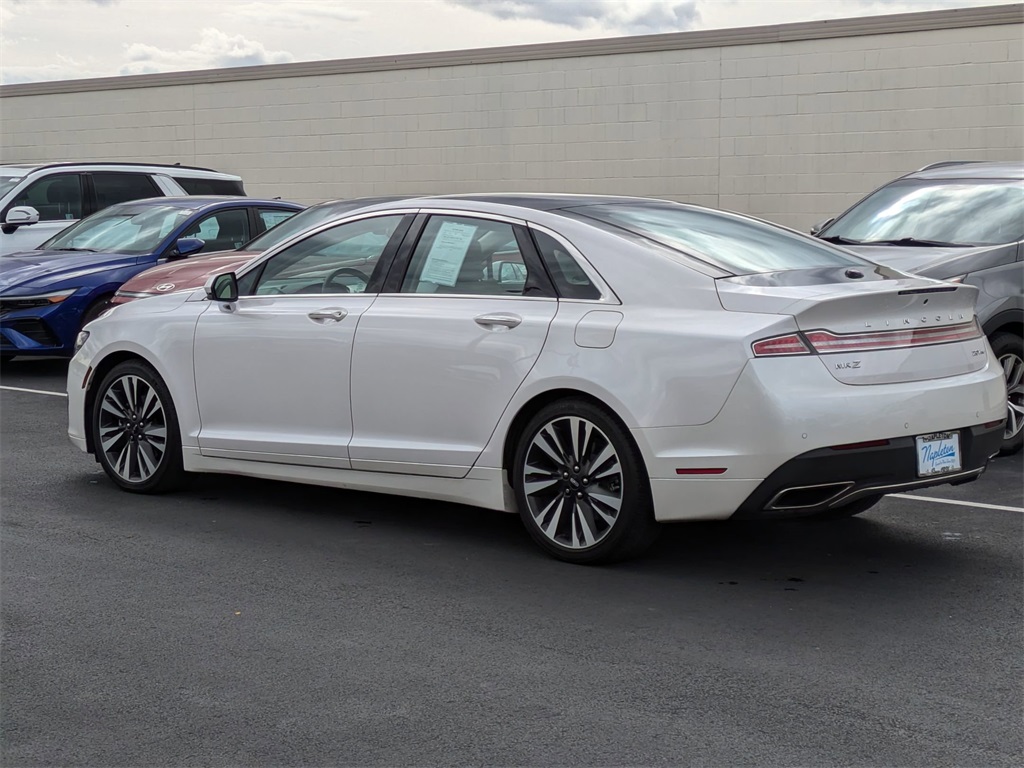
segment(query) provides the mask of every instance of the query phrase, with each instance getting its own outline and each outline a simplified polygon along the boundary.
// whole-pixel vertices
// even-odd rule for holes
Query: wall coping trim
[[[470,65],[723,47],[986,26],[1017,24],[1024,22],[1024,3],[1009,4],[759,26],[558,42],[384,56],[110,77],[0,85],[0,97],[13,97],[233,82]]]

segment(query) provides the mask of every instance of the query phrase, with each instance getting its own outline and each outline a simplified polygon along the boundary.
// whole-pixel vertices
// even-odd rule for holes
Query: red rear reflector
[[[849,450],[872,447],[879,447],[889,445],[890,441],[887,439],[879,439],[881,440],[876,440],[833,446],[830,448],[833,450]]]
[[[755,356],[793,355],[810,354],[810,351],[798,334],[790,334],[786,335],[768,338],[757,341],[752,344],[752,349]]]
[[[938,344],[970,340],[981,336],[981,331],[976,321],[954,325],[937,327],[850,334],[837,334],[823,330],[808,331],[805,335],[813,348],[821,354],[831,353],[857,352]]]
[[[991,421],[983,424],[983,428],[992,428],[1004,425],[1006,419],[999,419],[1001,420]]]
[[[723,474],[727,468],[676,468],[676,475],[716,475]]]

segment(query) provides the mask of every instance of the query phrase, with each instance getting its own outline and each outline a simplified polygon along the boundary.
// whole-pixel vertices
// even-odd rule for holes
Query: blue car
[[[114,205],[83,220],[42,244],[38,250],[0,255],[0,358],[6,361],[15,356],[44,355],[71,356],[76,338],[82,327],[106,310],[115,291],[133,276],[157,264],[199,253],[236,249],[264,231],[303,209],[301,205],[284,201],[236,197],[191,196],[153,198]]]

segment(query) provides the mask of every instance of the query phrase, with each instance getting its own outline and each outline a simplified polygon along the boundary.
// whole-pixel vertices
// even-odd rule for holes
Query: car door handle
[[[309,318],[317,322],[330,321],[339,322],[347,316],[347,311],[343,309],[324,309],[308,313]]]
[[[498,313],[500,314],[487,314],[476,317],[475,322],[479,325],[489,330],[497,330],[501,328],[508,329],[514,328],[522,323],[522,318],[513,314]]]

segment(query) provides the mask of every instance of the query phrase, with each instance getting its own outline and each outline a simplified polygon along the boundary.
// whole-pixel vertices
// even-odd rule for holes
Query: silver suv
[[[145,164],[114,162],[61,163],[44,164],[16,164],[0,166],[0,254],[32,249],[82,218],[116,203],[151,197],[190,195],[245,195],[241,177],[207,169],[177,165]]]
[[[877,189],[841,215],[816,225],[810,234],[843,246],[870,260],[927,277],[973,285],[980,291],[975,310],[1006,377],[1008,396],[1007,420],[1001,454],[1019,451],[1024,441],[1024,250],[1024,162],[978,162],[956,161],[933,164],[897,179]]]

